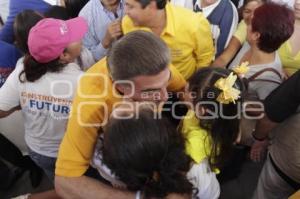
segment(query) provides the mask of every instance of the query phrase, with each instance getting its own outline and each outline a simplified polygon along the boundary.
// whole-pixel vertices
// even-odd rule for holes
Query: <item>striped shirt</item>
[[[121,0],[119,5],[117,9],[117,15],[112,12],[107,10],[102,4],[100,0],[90,0],[82,9],[79,14],[79,16],[81,16],[85,18],[88,24],[89,28],[88,32],[85,36],[83,40],[83,45],[91,51],[95,60],[97,61],[106,56],[107,49],[105,49],[101,43],[106,33],[108,25],[113,21],[117,19],[122,17],[124,13],[124,5],[123,0]]]

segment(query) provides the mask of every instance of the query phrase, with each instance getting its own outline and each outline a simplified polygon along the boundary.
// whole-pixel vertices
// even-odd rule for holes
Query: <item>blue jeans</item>
[[[45,173],[49,179],[53,182],[54,181],[55,169],[56,158],[45,156],[35,152],[31,150],[29,150],[29,155],[32,160],[41,168],[42,168]]]

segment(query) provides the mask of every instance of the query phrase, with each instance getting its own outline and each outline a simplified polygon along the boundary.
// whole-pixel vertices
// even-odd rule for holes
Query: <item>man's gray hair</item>
[[[107,61],[111,75],[114,80],[129,80],[137,76],[144,75],[155,75],[161,72],[166,69],[170,62],[170,53],[168,48],[166,44],[157,36],[152,33],[144,31],[139,30],[128,33],[120,39],[121,40],[116,41],[108,52]]]

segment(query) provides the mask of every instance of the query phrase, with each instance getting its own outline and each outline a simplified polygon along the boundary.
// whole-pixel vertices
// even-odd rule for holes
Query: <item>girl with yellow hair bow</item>
[[[208,161],[215,174],[219,172],[218,168],[221,168],[228,159],[234,144],[238,140],[239,134],[239,128],[242,96],[244,89],[243,83],[235,72],[221,68],[207,67],[199,70],[190,78],[185,92],[186,94],[186,100],[190,102],[192,106],[183,120],[181,129],[187,140],[186,147],[186,151],[197,164],[203,161]]]

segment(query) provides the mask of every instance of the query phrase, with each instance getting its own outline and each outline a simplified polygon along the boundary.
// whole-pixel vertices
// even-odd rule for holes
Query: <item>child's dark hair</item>
[[[67,64],[62,64],[59,60],[59,58],[56,59],[47,63],[40,63],[35,60],[30,54],[26,54],[24,60],[24,70],[19,74],[19,78],[20,82],[24,82],[26,81],[33,82],[39,79],[45,74],[48,72],[58,72],[62,70],[66,65]],[[25,75],[25,78],[22,76]]]
[[[209,158],[209,162],[212,168],[221,168],[230,157],[233,147],[233,142],[238,138],[240,120],[239,118],[242,104],[241,101],[242,97],[235,101],[228,104],[221,103],[216,100],[222,91],[213,85],[221,78],[226,78],[232,71],[223,68],[207,67],[199,70],[189,79],[189,91],[193,93],[193,101],[194,107],[204,108],[205,113],[200,119],[200,126],[208,131],[212,139],[212,149]],[[241,91],[241,95],[243,94],[244,86],[243,82],[238,77],[233,87]],[[199,113],[200,110],[194,110]],[[198,104],[201,106],[196,106]]]
[[[24,10],[15,17],[14,24],[14,34],[17,47],[25,54],[29,52],[28,46],[27,44],[29,32],[31,28],[37,24],[37,22],[38,22],[43,19],[43,16],[37,12],[32,10]]]
[[[146,198],[158,197],[159,198],[165,197],[169,193],[175,193],[192,195],[193,187],[186,177],[186,173],[189,172],[191,160],[189,156],[185,154],[185,142],[181,133],[177,132],[175,127],[170,124],[166,119],[156,119],[153,117],[154,113],[151,109],[139,109],[139,115],[138,119],[133,117],[129,119],[117,119],[111,118],[104,133],[103,157],[103,161],[119,179],[124,182],[129,190],[134,191],[141,190]]]

